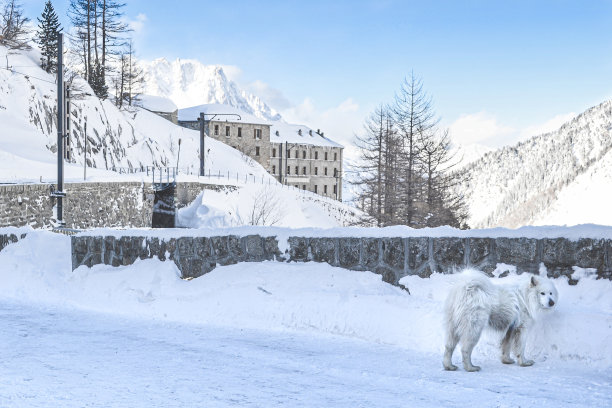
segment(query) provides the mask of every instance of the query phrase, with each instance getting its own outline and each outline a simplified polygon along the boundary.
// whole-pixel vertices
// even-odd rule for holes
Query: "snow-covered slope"
[[[586,111],[565,124],[557,131],[536,136],[524,142],[489,153],[467,167],[471,179],[462,187],[467,190],[470,213],[469,225],[474,228],[501,226],[514,228],[522,225],[547,224],[573,225],[581,223],[612,224],[612,217],[609,207],[612,197],[612,101],[607,101]]]
[[[72,130],[71,134],[72,156],[65,169],[66,182],[83,181],[83,168],[86,134],[87,138],[87,177],[88,181],[151,180],[145,173],[128,175],[118,174],[119,170],[143,168],[147,166],[180,167],[179,181],[197,181],[237,185],[239,189],[212,203],[208,202],[208,208],[216,206],[223,214],[222,220],[229,222],[224,226],[248,224],[251,218],[246,215],[260,197],[261,185],[269,186],[272,195],[280,197],[282,208],[292,208],[275,225],[302,227],[330,227],[352,222],[355,210],[341,203],[316,197],[282,186],[260,165],[230,146],[210,138],[206,139],[205,167],[207,173],[217,177],[198,179],[199,159],[199,132],[177,126],[169,121],[142,108],[132,107],[120,110],[110,101],[102,101],[95,97],[86,82],[76,76],[72,85],[73,96],[71,114]],[[25,53],[8,53],[8,61],[13,70],[0,70],[0,183],[38,182],[55,183],[57,174],[56,159],[56,88],[54,75],[48,74],[38,67],[36,51]],[[186,225],[194,227],[216,223],[204,214],[202,208],[193,222]],[[237,218],[233,208],[243,209]],[[0,48],[0,56],[8,51],[4,48]]]
[[[170,98],[181,108],[204,104],[222,104],[229,105],[260,118],[270,120],[277,120],[281,118],[280,114],[265,104],[259,97],[238,88],[236,84],[228,79],[222,67],[211,65],[205,65],[196,60],[180,59],[170,62],[163,58],[148,62],[144,61],[142,63],[145,74],[145,93],[152,95]]]

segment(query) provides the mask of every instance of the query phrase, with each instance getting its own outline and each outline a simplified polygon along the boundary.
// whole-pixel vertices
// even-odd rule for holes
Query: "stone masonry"
[[[64,202],[66,227],[80,229],[102,227],[151,227],[153,200],[153,190],[150,183],[130,182],[109,182],[107,183],[65,183],[65,190],[68,195]],[[21,185],[0,185],[0,227],[13,226],[17,227],[29,225],[35,228],[50,228],[55,200],[50,197],[51,184],[23,184]],[[194,182],[190,183],[178,183],[176,197],[177,208],[183,207],[193,201],[202,190],[207,189],[217,190],[234,189],[233,186],[212,185]]]
[[[173,260],[185,278],[198,277],[212,270],[217,264],[224,265],[241,262],[270,260],[304,262],[323,262],[350,270],[371,271],[380,274],[385,282],[396,284],[403,277],[409,275],[429,276],[434,272],[453,273],[467,266],[472,266],[490,274],[499,262],[516,266],[519,272],[538,273],[540,262],[544,263],[551,277],[570,276],[573,272],[572,266],[596,269],[597,278],[612,279],[612,240],[585,238],[575,241],[562,238],[548,239],[506,238],[471,238],[425,237],[395,238],[323,237],[317,238],[289,237],[287,253],[281,253],[276,237],[264,237],[252,235],[242,237],[232,235],[209,237],[178,237],[165,240],[153,237],[133,236],[114,237],[88,236],[72,236],[72,268],[102,264],[117,266],[132,264],[135,260],[157,257],[161,260]]]

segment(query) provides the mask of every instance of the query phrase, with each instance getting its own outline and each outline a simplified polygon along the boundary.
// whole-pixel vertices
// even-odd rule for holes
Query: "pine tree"
[[[103,68],[100,63],[96,61],[93,68],[89,79],[89,83],[92,89],[98,98],[102,99],[106,99],[108,96],[108,87],[105,82],[104,77],[104,72]]]
[[[58,35],[62,30],[60,23],[50,0],[47,0],[44,10],[41,17],[37,18],[39,25],[38,24],[39,29],[36,33],[35,41],[39,44],[41,51],[41,67],[48,72],[55,72],[56,68],[58,40]]]
[[[15,0],[8,0],[2,9],[2,13],[0,16],[0,44],[12,49],[29,49],[31,48],[28,42],[29,31],[27,25],[29,19],[24,17],[21,4]]]

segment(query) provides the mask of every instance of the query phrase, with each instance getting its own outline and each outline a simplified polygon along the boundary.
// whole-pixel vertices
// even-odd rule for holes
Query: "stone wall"
[[[0,251],[1,251],[7,246],[10,244],[15,243],[21,239],[25,238],[27,234],[25,233],[13,234],[15,233],[6,233],[4,234],[0,234]]]
[[[516,265],[519,272],[537,273],[541,262],[545,264],[551,277],[570,276],[573,272],[572,266],[596,269],[598,278],[612,279],[612,240],[584,238],[574,241],[563,238],[547,239],[513,238],[450,238],[446,237],[376,238],[318,238],[288,237],[288,250],[284,253],[280,252],[277,237],[263,237],[252,235],[240,237],[231,235],[211,237],[178,237],[165,240],[154,237],[132,236],[115,237],[72,236],[72,264],[73,270],[82,265],[106,264],[116,266],[132,264],[135,260],[156,257],[162,260],[169,259],[175,262],[184,277],[198,277],[214,269],[216,264],[225,265],[241,262],[271,260],[305,262],[309,261],[322,262],[352,270],[366,270],[381,274],[384,281],[395,284],[406,275],[430,276],[434,272],[452,273],[466,266],[472,266],[489,273],[495,269],[497,263]]]
[[[65,183],[67,197],[64,201],[64,216],[67,228],[83,229],[101,227],[151,227],[153,200],[153,191],[150,183],[134,182],[105,182],[103,183]],[[25,184],[21,185],[0,185],[0,227],[29,225],[35,228],[50,228],[55,200],[50,197],[51,184]],[[176,200],[178,209],[193,201],[202,190],[207,189],[219,190],[236,188],[232,186],[221,186],[194,182],[190,183],[178,183]]]

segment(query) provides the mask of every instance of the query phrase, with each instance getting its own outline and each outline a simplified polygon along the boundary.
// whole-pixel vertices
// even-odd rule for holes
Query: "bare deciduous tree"
[[[0,16],[0,44],[5,46],[10,49],[15,49],[22,50],[31,48],[28,43],[29,31],[26,24],[29,20],[29,19],[23,15],[22,6],[17,0],[7,0],[2,9],[2,13]]]
[[[249,225],[270,226],[278,224],[284,216],[283,202],[276,192],[269,186],[264,186],[254,198],[253,205],[250,211],[249,218]]]

